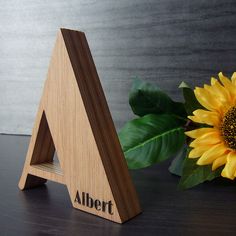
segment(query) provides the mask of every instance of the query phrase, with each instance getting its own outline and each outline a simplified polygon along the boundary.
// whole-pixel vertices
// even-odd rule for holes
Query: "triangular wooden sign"
[[[86,38],[84,33],[66,29],[61,29],[58,34],[49,69],[32,134],[21,178],[19,184],[20,190],[39,186],[50,180],[63,184],[67,186],[72,204],[76,208],[119,223],[123,223],[141,212],[137,195],[131,179],[110,113],[89,48]],[[56,149],[59,163],[52,161]]]

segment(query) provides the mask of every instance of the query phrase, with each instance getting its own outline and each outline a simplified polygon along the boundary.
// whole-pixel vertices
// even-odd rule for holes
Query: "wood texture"
[[[71,236],[81,235],[86,236],[96,235],[100,236],[146,236],[167,235],[173,236],[198,235],[221,236],[230,235],[234,236],[236,231],[236,227],[235,223],[236,213],[235,197],[236,193],[236,182],[228,180],[220,180],[209,182],[192,189],[185,191],[179,191],[177,188],[179,178],[170,174],[167,169],[170,163],[168,161],[142,170],[137,170],[131,171],[132,178],[138,192],[143,211],[143,213],[122,225],[105,220],[72,208],[66,186],[51,181],[39,188],[35,188],[28,191],[20,191],[16,188],[19,177],[21,173],[30,138],[26,136],[20,136],[0,135],[0,155],[1,159],[0,172],[0,186],[1,190],[0,199],[0,224],[1,234],[13,236],[21,235],[28,236],[36,235]]]
[[[48,74],[35,123],[33,133],[29,147],[23,172],[19,185],[20,189],[35,187],[44,183],[46,179],[66,184],[74,207],[116,222],[121,223],[135,216],[140,213],[140,208],[138,199],[133,185],[129,175],[127,166],[124,157],[109,110],[87,42],[84,33],[77,31],[62,29],[58,34],[49,69]],[[113,210],[106,211],[106,203],[99,210],[94,207],[82,204],[75,201],[78,190],[81,196],[82,192],[87,193],[93,198],[103,202],[111,202]],[[55,150],[57,151],[59,164],[55,166],[53,160]],[[39,176],[36,180],[34,176]]]
[[[176,0],[119,0],[80,0],[60,1],[56,0],[44,1],[31,1],[27,0],[15,1],[0,1],[1,5],[0,12],[0,126],[0,132],[23,134],[31,134],[34,118],[38,105],[57,29],[63,27],[79,29],[85,32],[90,46],[114,121],[118,130],[132,115],[128,102],[128,95],[133,77],[138,76],[157,84],[175,98],[181,101],[182,97],[177,88],[182,79],[193,86],[200,85],[209,81],[210,77],[222,71],[229,75],[235,70],[236,52],[236,2],[232,0],[192,1]]]

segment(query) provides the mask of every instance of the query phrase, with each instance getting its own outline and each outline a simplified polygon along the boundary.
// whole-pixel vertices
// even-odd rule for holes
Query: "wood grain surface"
[[[19,186],[21,190],[32,188],[43,185],[47,179],[56,182],[62,183],[67,186],[71,201],[74,207],[82,210],[119,223],[122,223],[132,218],[141,212],[139,203],[118,138],[100,82],[84,32],[65,29],[60,29],[58,32],[55,45],[50,63],[49,69],[33,130],[21,178],[20,177]],[[56,150],[61,169],[58,173],[58,165],[54,168],[53,158],[55,149]],[[88,194],[91,198],[86,197],[86,204],[80,201],[74,201],[79,193],[81,200],[83,194]],[[103,204],[102,207],[94,207],[96,201]]]
[[[236,52],[236,2],[232,0],[193,1],[175,0],[123,0],[119,1],[111,0],[81,0],[61,1],[55,0],[47,1],[11,0],[7,1],[1,0],[0,13],[0,132],[22,134],[31,132],[49,62],[50,57],[54,43],[54,38],[58,29],[63,27],[68,28],[79,29],[85,31],[98,71],[117,129],[121,127],[124,122],[132,116],[128,103],[128,93],[133,77],[138,76],[155,83],[171,94],[172,98],[181,99],[177,86],[183,80],[192,85],[201,84],[208,81],[210,77],[222,71],[229,75],[235,70]]]
[[[236,229],[235,221],[236,217],[236,206],[235,202],[236,188],[235,182],[228,180],[219,180],[206,183],[192,189],[184,191],[177,190],[177,185],[179,178],[170,174],[167,169],[170,164],[167,162],[148,168],[131,172],[141,203],[143,211],[140,215],[122,225],[117,224],[77,210],[72,207],[67,188],[63,185],[55,183],[50,181],[44,186],[27,191],[20,191],[17,187],[18,180],[21,173],[22,167],[29,142],[29,137],[25,136],[20,136],[0,135],[0,156],[1,160],[0,171],[0,186],[1,190],[0,199],[0,223],[1,235],[7,235],[14,236],[20,235],[29,236],[36,235],[75,236],[79,235],[88,236],[94,235],[103,236],[114,236],[118,235],[125,236],[132,236],[167,235],[174,236],[203,235],[216,236],[235,235]]]

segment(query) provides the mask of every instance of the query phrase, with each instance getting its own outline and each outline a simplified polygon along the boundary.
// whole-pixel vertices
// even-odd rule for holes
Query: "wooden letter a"
[[[99,79],[90,51],[85,35],[81,32],[65,29],[61,29],[58,34],[49,69],[32,134],[23,171],[19,184],[20,190],[39,186],[50,180],[66,185],[68,189],[72,204],[76,208],[113,221],[120,223],[124,222],[140,213],[140,207],[136,192],[129,174],[124,157],[109,110]],[[56,164],[53,160],[55,149],[58,156],[59,164]]]

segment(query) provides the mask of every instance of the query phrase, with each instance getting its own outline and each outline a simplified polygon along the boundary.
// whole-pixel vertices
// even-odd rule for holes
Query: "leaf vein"
[[[184,129],[181,127],[177,127],[179,128],[172,129],[165,132],[161,134],[159,134],[147,140],[142,143],[139,144],[139,145],[129,148],[126,152],[125,150],[125,154],[127,154],[129,152],[139,148],[154,140],[160,138],[158,137],[164,136],[170,133],[176,131],[180,131]]]

